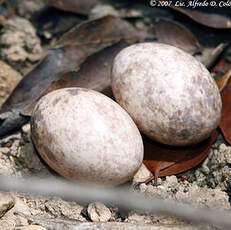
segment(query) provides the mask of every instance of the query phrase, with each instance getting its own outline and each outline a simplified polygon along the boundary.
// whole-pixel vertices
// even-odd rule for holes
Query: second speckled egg
[[[139,43],[128,47],[122,50],[114,59],[111,75],[113,93],[118,103],[128,112],[135,122],[142,133],[159,142],[170,145],[181,146],[195,144],[207,138],[218,125],[221,114],[221,97],[217,85],[206,68],[192,56],[177,48],[169,45],[158,43]]]

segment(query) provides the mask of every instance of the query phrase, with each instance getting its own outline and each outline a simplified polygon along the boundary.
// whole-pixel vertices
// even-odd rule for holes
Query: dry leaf
[[[219,126],[224,136],[226,141],[230,144],[231,144],[231,115],[230,117],[231,111],[231,82],[230,78],[231,74],[231,70],[229,70],[221,79],[218,83],[217,81],[218,86],[221,87],[220,89],[224,88],[223,89],[221,93],[222,103],[222,111],[220,124]]]
[[[112,16],[107,16],[102,18],[90,21],[87,21],[76,26],[62,37],[57,45],[53,49],[48,52],[48,54],[40,64],[21,81],[4,104],[2,108],[4,111],[10,108],[11,105],[33,100],[39,97],[42,92],[49,86],[52,81],[58,80],[63,73],[74,70],[87,59],[86,58],[113,44],[117,43],[121,40],[128,40],[134,42],[141,38],[144,34],[139,33],[127,22],[119,18]]]
[[[155,25],[156,35],[159,42],[165,43],[182,49],[186,52],[191,53],[189,54],[194,54],[202,50],[199,43],[195,36],[185,27],[182,25],[171,20],[163,18],[157,18],[156,21]]]
[[[186,15],[195,21],[203,25],[214,28],[219,29],[224,29],[231,28],[231,18],[227,16],[221,14],[211,13],[207,13],[199,11],[187,9],[181,7],[177,7],[171,6],[171,8],[184,14],[185,15]]]
[[[62,10],[68,11],[85,15],[87,15],[91,9],[92,8],[97,4],[100,3],[100,0],[44,0],[45,3],[49,5],[53,6]]]
[[[84,15],[88,15],[91,9],[95,6],[101,4],[111,4],[115,6],[121,6],[128,3],[130,1],[128,0],[112,0],[114,1],[106,0],[44,0],[47,4],[63,10],[67,11]]]
[[[217,134],[217,130],[215,130],[208,139],[199,144],[191,146],[181,147],[176,147],[164,145],[151,140],[146,137],[143,138],[144,144],[144,160],[143,162],[150,171],[154,174],[154,178],[157,183],[158,176],[165,176],[179,173],[187,170],[195,166],[201,162],[207,155],[212,145],[216,138]]]
[[[81,87],[93,89],[101,92],[110,97],[112,97],[111,83],[110,78],[110,73],[112,62],[116,54],[122,49],[128,45],[127,41],[122,41],[118,43],[105,49],[100,52],[93,55],[87,58],[85,62],[80,66],[79,71],[74,71],[66,73],[61,76],[59,80],[51,82],[51,83],[38,98],[29,105],[25,107],[25,108],[21,113],[24,115],[28,115],[30,116],[33,109],[40,97],[54,90],[62,88],[73,87]]]
[[[229,71],[225,73],[222,77],[216,80],[216,82],[220,92],[222,92],[224,88],[225,88],[231,76],[231,70],[229,70]],[[223,102],[223,99],[222,100]]]
[[[228,69],[227,68],[229,69],[230,66],[228,62],[223,58],[221,58],[216,65],[212,68],[212,72],[215,73],[213,72],[217,73],[221,72],[225,73],[227,71],[223,71]]]

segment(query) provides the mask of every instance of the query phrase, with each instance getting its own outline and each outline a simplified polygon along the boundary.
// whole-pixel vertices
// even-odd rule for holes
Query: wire
[[[113,203],[119,207],[127,211],[132,210],[153,213],[163,214],[177,217],[196,223],[207,223],[224,228],[231,229],[231,212],[225,211],[221,211],[197,208],[184,204],[171,201],[163,200],[153,197],[146,197],[142,194],[133,191],[128,187],[122,187],[108,188],[71,182],[59,179],[49,179],[27,178],[21,179],[5,176],[0,176],[0,190],[11,191],[24,192],[47,196],[60,196],[66,199],[74,200],[80,202],[86,202],[99,201],[107,203]]]

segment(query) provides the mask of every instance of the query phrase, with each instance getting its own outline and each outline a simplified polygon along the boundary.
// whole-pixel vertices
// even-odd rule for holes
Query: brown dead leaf
[[[193,20],[203,25],[214,28],[219,29],[227,29],[231,28],[231,18],[227,16],[220,14],[203,12],[195,10],[187,9],[181,7],[177,7],[171,6],[171,8],[175,10],[180,12],[189,17]]]
[[[231,111],[231,80],[230,78],[231,74],[231,70],[230,70],[221,78],[220,82],[217,82],[218,86],[221,87],[220,89],[224,88],[223,89],[221,93],[222,103],[222,109],[221,120],[219,126],[224,136],[226,141],[230,144],[231,144],[231,115],[230,117]]]
[[[72,71],[79,67],[86,59],[88,57],[104,49],[105,48],[117,43],[122,40],[133,43],[145,37],[145,33],[138,32],[127,22],[117,17],[111,16],[107,16],[102,18],[85,22],[78,25],[64,35],[55,47],[48,52],[48,54],[40,64],[21,81],[12,93],[1,109],[5,110],[9,109],[11,105],[25,102],[26,101],[30,102],[38,98],[43,91],[49,86],[51,82],[59,79],[64,72]]]
[[[106,47],[118,42],[123,39],[126,40],[130,40],[145,39],[148,34],[143,31],[139,32],[130,24],[126,21],[117,17],[111,15],[100,18],[92,20],[86,21],[78,25],[74,28],[69,31],[60,38],[55,48],[61,48],[68,52],[66,55],[71,54],[71,58],[75,55],[73,58],[76,60],[81,55],[86,56],[86,52],[90,54],[95,53],[101,50]],[[81,53],[75,54],[76,50],[73,51],[73,48],[78,49],[77,51]]]
[[[50,5],[62,10],[80,14],[84,15],[88,15],[91,9],[95,6],[99,4],[106,4],[121,5],[119,6],[126,4],[127,1],[128,3],[128,0],[112,0],[114,1],[106,0],[44,0],[46,4]]]
[[[43,1],[47,4],[55,7],[65,11],[68,11],[85,15],[87,15],[91,8],[92,8],[98,3],[100,3],[100,0],[83,0],[85,1],[77,0],[79,1],[73,0],[45,0]]]
[[[144,144],[144,160],[143,162],[150,171],[154,174],[154,178],[157,183],[158,176],[165,176],[179,173],[187,170],[195,166],[201,162],[207,155],[212,145],[216,138],[217,134],[217,130],[215,130],[208,139],[199,144],[191,146],[181,147],[176,147],[164,145],[156,142],[146,137],[143,138]]]
[[[159,42],[165,43],[182,49],[186,52],[191,53],[189,54],[194,54],[201,51],[201,48],[199,43],[195,36],[185,27],[182,25],[171,20],[163,18],[157,18],[156,21],[155,25],[156,35]]]
[[[226,86],[231,76],[231,70],[228,71],[220,78],[216,80],[216,82],[220,92],[224,91],[223,90]]]
[[[79,71],[74,71],[66,73],[61,76],[59,80],[51,82],[51,83],[38,98],[29,105],[25,107],[21,114],[30,116],[33,109],[39,99],[44,95],[54,90],[70,87],[82,87],[96,90],[101,92],[110,97],[112,97],[111,85],[110,76],[110,72],[112,63],[115,56],[120,50],[129,45],[126,41],[122,41],[105,49],[87,58],[85,62],[80,66]]]
[[[223,73],[227,71],[223,71],[228,68],[229,68],[229,63],[223,58],[221,58],[216,65],[212,68],[212,72],[219,73],[219,72],[223,72]]]

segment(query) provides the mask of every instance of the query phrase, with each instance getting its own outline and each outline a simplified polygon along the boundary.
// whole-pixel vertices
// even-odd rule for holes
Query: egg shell
[[[125,110],[120,107],[117,103],[102,94],[95,91],[81,88],[66,88],[54,91],[41,98],[34,109],[31,119],[31,136],[34,144],[40,155],[50,167],[63,176],[70,179],[107,185],[114,185],[121,184],[131,179],[140,167],[143,159],[143,144],[141,136],[137,127]]]
[[[195,144],[207,138],[218,125],[220,119],[222,106],[220,94],[217,85],[206,68],[192,56],[177,48],[169,45],[158,43],[139,43],[128,47],[119,52],[114,60],[111,73],[112,85],[112,90],[117,102],[128,112],[135,122],[142,133],[159,142],[170,145],[181,146]]]

